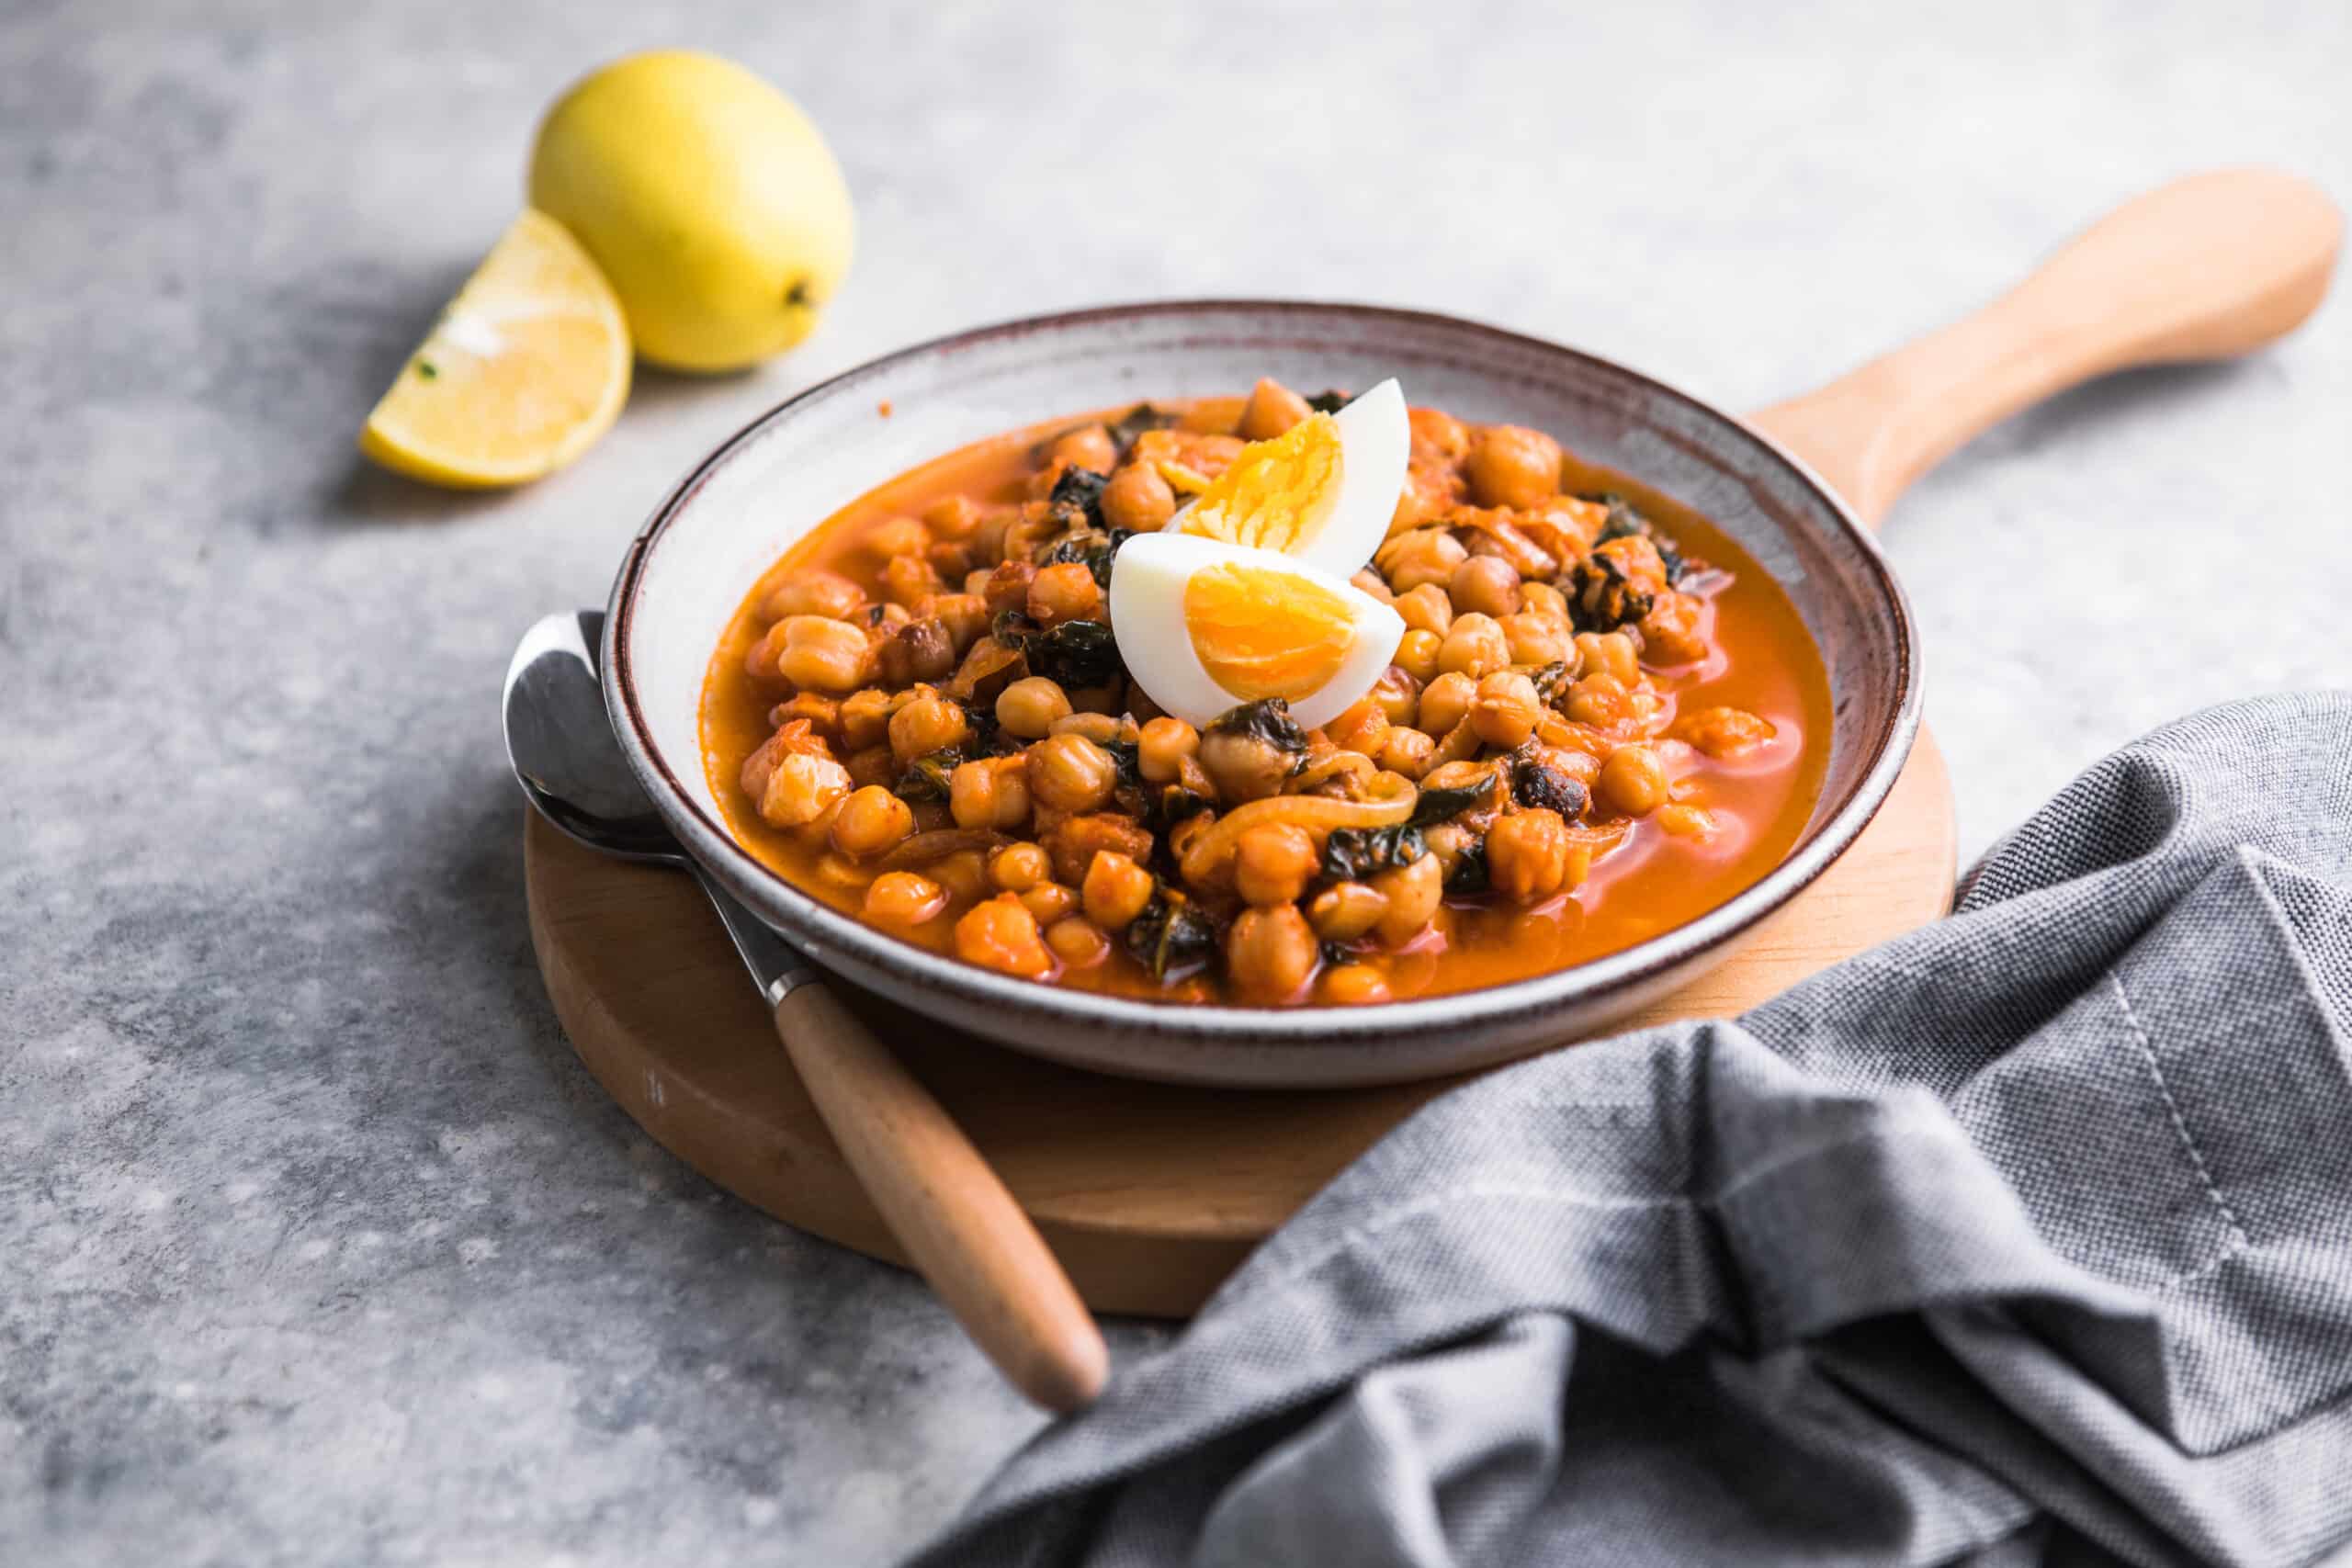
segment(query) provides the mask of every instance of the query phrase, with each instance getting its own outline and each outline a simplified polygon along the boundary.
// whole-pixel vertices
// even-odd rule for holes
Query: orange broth
[[[1369,960],[1384,967],[1389,995],[1398,999],[1479,988],[1548,972],[1625,949],[1697,917],[1757,882],[1783,859],[1800,836],[1822,785],[1831,708],[1822,662],[1790,599],[1747,552],[1707,520],[1637,482],[1567,457],[1564,489],[1625,494],[1682,548],[1729,578],[1708,593],[1713,653],[1694,667],[1645,671],[1681,712],[1725,704],[1768,719],[1777,733],[1747,754],[1718,761],[1692,752],[1677,767],[1673,799],[1703,807],[1720,829],[1707,838],[1673,837],[1650,819],[1633,819],[1615,849],[1597,858],[1582,885],[1526,908],[1485,895],[1446,897],[1442,915],[1415,939]],[[768,739],[778,689],[748,674],[745,661],[766,628],[760,605],[778,581],[802,568],[827,567],[882,598],[876,564],[860,540],[872,526],[958,494],[993,504],[1026,499],[1041,444],[1075,425],[1117,418],[1118,410],[1048,422],[984,440],[922,465],[861,497],[802,537],[749,592],[712,657],[699,716],[706,770],[730,831],[761,861],[811,895],[856,918],[865,888],[823,874],[824,849],[764,822],[738,778],[746,759]],[[1046,982],[1137,998],[1193,1002],[1224,999],[1215,977],[1200,974],[1164,984],[1114,943],[1106,960],[1084,968],[1056,964]],[[951,915],[890,933],[931,950],[954,955]],[[1226,400],[1169,401],[1161,409],[1204,408]]]

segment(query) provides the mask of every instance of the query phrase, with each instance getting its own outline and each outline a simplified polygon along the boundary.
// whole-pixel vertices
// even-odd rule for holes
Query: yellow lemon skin
[[[530,165],[529,201],[570,228],[602,268],[621,300],[637,350],[646,360],[673,368],[711,372],[741,368],[790,347],[808,335],[849,268],[855,220],[847,186],[831,150],[810,120],[785,95],[742,66],[706,52],[668,51],[631,55],[599,69],[568,90],[541,121]]]

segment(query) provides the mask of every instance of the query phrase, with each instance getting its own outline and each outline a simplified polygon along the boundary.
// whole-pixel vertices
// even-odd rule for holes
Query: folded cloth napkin
[[[1951,919],[1856,958],[1733,1021],[1673,1025],[1564,1051],[1488,1075],[1431,1103],[1356,1163],[1250,1258],[1170,1350],[1121,1371],[1094,1409],[1044,1432],[997,1475],[920,1564],[1196,1564],[1203,1568],[1588,1563],[2303,1562],[2352,1540],[2352,693],[2232,704],[2176,723],[2096,765],[1986,857]]]

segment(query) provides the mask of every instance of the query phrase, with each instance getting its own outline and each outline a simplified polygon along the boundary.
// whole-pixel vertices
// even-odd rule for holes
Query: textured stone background
[[[2352,196],[2352,8],[2295,2],[2216,13],[2193,0],[1981,0],[1941,25],[1868,3],[1771,25],[1730,0],[1569,13],[1463,3],[1276,19],[1254,4],[1008,11],[775,4],[260,6],[11,0],[0,16],[0,1562],[869,1562],[922,1538],[1034,1424],[912,1281],[753,1215],[649,1145],[572,1062],[529,959],[494,700],[512,639],[539,612],[602,599],[616,552],[659,490],[707,446],[796,386],[897,344],[996,317],[1124,298],[1227,291],[1349,297],[1442,308],[1568,340],[1747,407],[1816,382],[1985,297],[2106,204],[2195,166],[2271,159]],[[2122,378],[2013,423],[1920,486],[1889,529],[1930,646],[1929,713],[1951,757],[1970,853],[2084,763],[2162,718],[2233,694],[2345,679],[2352,558],[2352,307],[2339,301],[2297,341],[2248,365]],[[833,138],[863,213],[860,264],[820,337],[784,363],[735,380],[645,378],[621,426],[571,471],[514,496],[451,499],[360,468],[350,436],[435,309],[512,214],[535,116],[570,77],[612,53],[680,40],[731,51],[787,86]]]

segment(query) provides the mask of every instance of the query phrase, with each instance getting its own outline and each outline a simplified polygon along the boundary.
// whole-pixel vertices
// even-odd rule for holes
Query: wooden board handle
[[[2250,168],[2207,173],[2174,182],[2123,204],[2064,247],[2015,289],[1974,313],[1890,354],[1815,391],[1760,412],[1750,422],[1790,447],[1838,490],[1864,522],[1875,526],[1908,484],[1975,435],[2022,408],[2100,374],[2138,366],[2223,358],[2254,350],[2288,333],[2310,315],[2326,294],[2341,239],[2342,217],[2328,197],[2306,181],[2276,170]]]
[[[788,992],[775,1008],[775,1028],[816,1108],[867,1194],[912,1262],[986,1355],[1030,1398],[1057,1414],[1080,1409],[1098,1394],[1107,1374],[1107,1349],[1099,1329],[1059,1265],[1008,1190],[938,1101],[824,985],[808,982]]]

